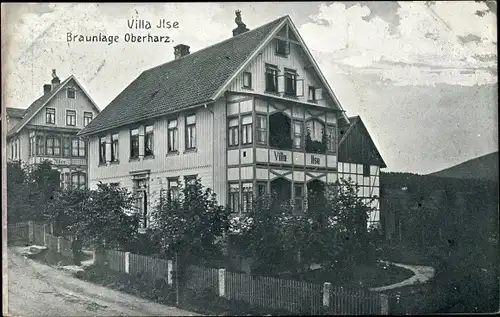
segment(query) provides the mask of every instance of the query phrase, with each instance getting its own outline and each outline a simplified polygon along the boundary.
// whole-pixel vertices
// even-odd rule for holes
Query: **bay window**
[[[150,126],[146,126],[145,131],[144,153],[144,154],[146,157],[155,155],[154,154],[153,149],[154,138],[153,137],[153,127],[151,124]]]
[[[63,136],[62,140],[63,146],[63,157],[71,157],[71,137],[67,136]]]
[[[304,185],[302,184],[295,184],[294,187],[294,205],[295,211],[299,212],[303,210],[304,192]]]
[[[267,191],[267,183],[263,182],[258,182],[257,185],[257,197],[261,197],[265,195],[266,195]]]
[[[238,117],[233,118],[229,119],[228,128],[228,136],[229,146],[237,146],[239,143],[239,121]]]
[[[331,125],[327,126],[327,131],[326,131],[328,139],[327,138],[328,146],[328,151],[331,152],[336,152],[337,146],[337,127],[335,126],[329,126]]]
[[[252,142],[252,115],[242,116],[242,133],[241,131],[242,137],[242,144],[251,144]]]
[[[251,211],[252,207],[253,189],[253,184],[251,183],[242,183],[242,211],[243,213],[247,213]]]
[[[77,173],[73,173],[71,177],[72,177],[72,186],[76,188],[82,189],[86,188],[86,174],[82,172],[75,172]]]
[[[60,154],[60,140],[59,136],[49,135],[46,138],[46,155],[52,155],[59,156]]]
[[[44,155],[45,153],[45,137],[42,135],[37,135],[36,137],[36,141],[37,155]]]
[[[229,204],[230,208],[233,213],[239,213],[240,209],[239,198],[239,184],[230,184],[229,193]]]
[[[265,115],[257,115],[256,118],[256,142],[259,144],[267,144],[267,116]]]

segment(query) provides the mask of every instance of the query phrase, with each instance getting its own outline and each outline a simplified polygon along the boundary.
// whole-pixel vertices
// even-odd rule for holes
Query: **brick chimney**
[[[44,84],[43,86],[43,90],[44,94],[45,94],[49,93],[52,89],[52,85],[50,84]]]
[[[234,12],[236,13],[235,23],[237,24],[237,28],[236,28],[232,30],[233,36],[233,37],[246,32],[250,30],[247,28],[245,23],[243,23],[241,16],[241,12],[242,11],[238,10]]]
[[[190,54],[190,50],[189,52],[190,47],[188,45],[180,44],[174,47],[174,55],[175,59],[178,59],[185,56]]]
[[[56,73],[56,71],[54,68],[52,71],[52,76],[53,78],[51,82],[52,84],[52,89],[53,89],[58,85],[60,84],[60,80]]]

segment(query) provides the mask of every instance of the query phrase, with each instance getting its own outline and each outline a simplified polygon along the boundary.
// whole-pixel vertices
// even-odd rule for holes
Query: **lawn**
[[[319,269],[295,275],[291,274],[286,274],[280,275],[281,278],[292,279],[298,279],[314,283],[320,283],[329,282],[333,285],[368,288],[384,286],[400,282],[413,276],[413,272],[409,270],[393,265],[386,265],[382,263],[375,263],[370,265],[356,265],[351,269],[349,274],[343,274],[338,272],[326,271],[322,269]]]

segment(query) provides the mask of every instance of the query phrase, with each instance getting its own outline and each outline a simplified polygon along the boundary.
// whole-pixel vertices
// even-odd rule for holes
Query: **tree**
[[[198,178],[191,183],[181,188],[181,192],[178,198],[172,197],[158,202],[152,214],[151,227],[153,234],[153,239],[159,240],[163,251],[167,254],[178,256],[178,261],[184,263],[192,263],[209,262],[218,260],[222,254],[224,245],[223,241],[229,226],[229,209],[217,204],[216,196],[211,189],[204,187]]]

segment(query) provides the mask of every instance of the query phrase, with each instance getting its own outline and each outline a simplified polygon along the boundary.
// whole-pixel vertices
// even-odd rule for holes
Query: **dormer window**
[[[285,56],[286,57],[290,52],[290,42],[286,40],[282,39],[276,39],[276,54],[281,56]]]
[[[75,88],[71,87],[68,87],[66,91],[67,95],[67,98],[71,99],[75,99],[76,97],[76,93]]]

